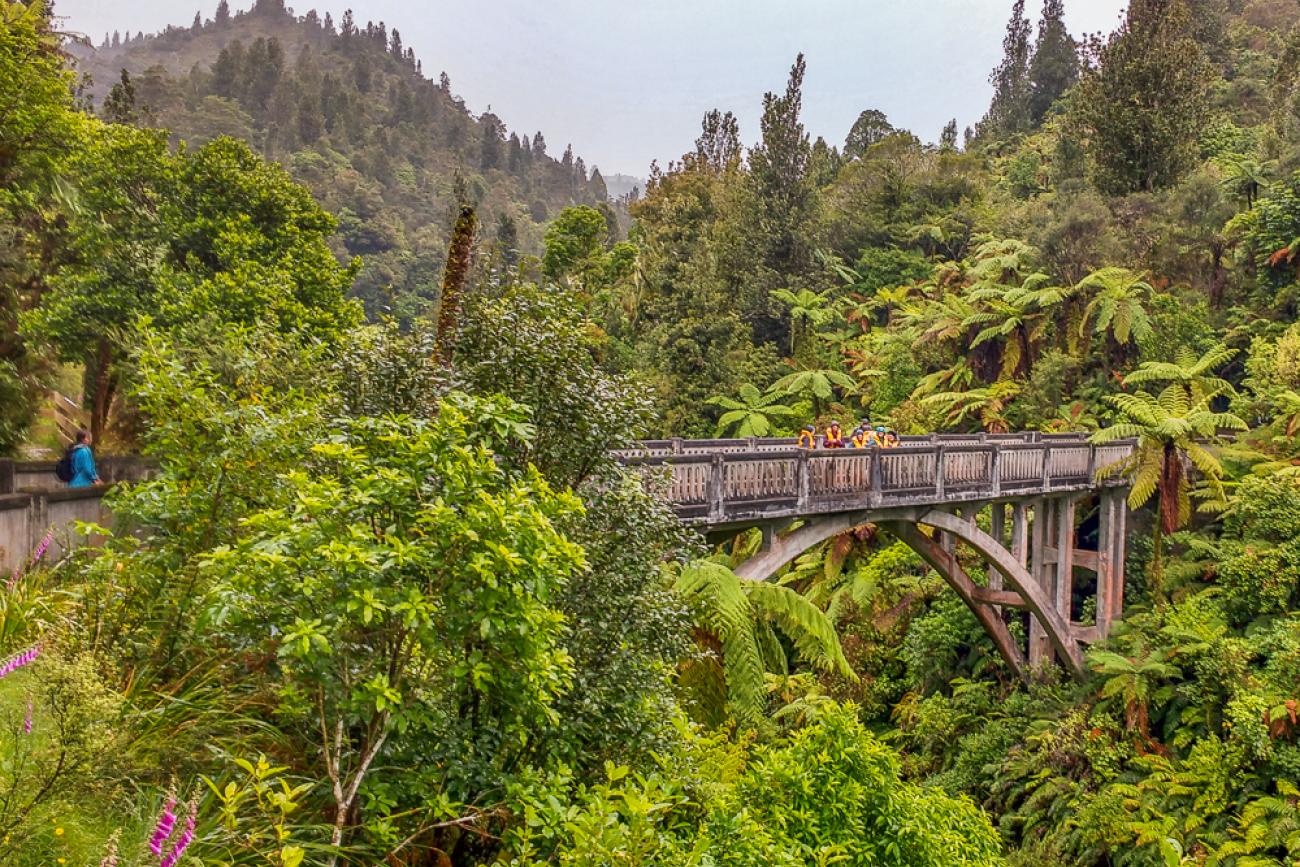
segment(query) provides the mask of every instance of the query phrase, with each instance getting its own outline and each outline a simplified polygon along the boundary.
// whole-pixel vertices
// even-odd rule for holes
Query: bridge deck
[[[665,470],[668,497],[683,520],[710,530],[751,525],[781,519],[880,508],[943,505],[1029,498],[1127,485],[1124,479],[1103,474],[1105,469],[1131,455],[1136,443],[1127,441],[1095,446],[1080,435],[1019,434],[996,436],[907,437],[898,449],[799,449],[793,440],[658,441],[619,453],[626,465]]]

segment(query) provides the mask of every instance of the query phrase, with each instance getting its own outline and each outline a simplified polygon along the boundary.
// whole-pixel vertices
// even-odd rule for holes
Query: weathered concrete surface
[[[1009,665],[1023,676],[1055,657],[1076,678],[1085,674],[1081,644],[1105,638],[1122,610],[1126,476],[1121,470],[1135,448],[1132,441],[1093,446],[1082,435],[1016,435],[910,438],[897,449],[808,450],[784,440],[661,441],[618,452],[625,464],[659,475],[679,518],[714,538],[757,527],[763,531],[763,547],[736,571],[743,579],[771,579],[802,553],[844,532],[872,523],[885,529],[916,550],[966,602]],[[1073,581],[1076,568],[1096,573],[1097,616],[1094,624],[1072,622]],[[1099,551],[1076,550],[1078,505],[1095,500],[1099,511]],[[987,567],[988,586],[976,585],[960,562],[958,542]],[[1017,645],[1006,622],[1027,611],[1030,638],[1026,650]]]

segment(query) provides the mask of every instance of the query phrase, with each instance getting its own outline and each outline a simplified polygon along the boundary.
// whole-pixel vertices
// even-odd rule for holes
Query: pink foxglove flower
[[[40,648],[38,644],[31,648],[16,655],[10,658],[0,666],[0,678],[4,677],[16,670],[30,664],[39,656]]]
[[[191,802],[184,829],[168,854],[160,863],[160,867],[173,867],[177,862],[192,842],[195,836],[197,803]]]
[[[54,540],[55,532],[52,527],[39,543],[28,561],[27,568],[35,565],[40,561]],[[24,574],[24,567],[20,565],[13,570],[6,584],[6,591],[11,593]]]
[[[36,548],[31,558],[31,565],[39,562],[52,543],[55,533],[52,528],[46,534]]]
[[[176,820],[176,816],[174,810],[176,803],[174,795],[169,795],[163,811],[160,815],[149,842],[149,849],[154,856],[161,858],[163,854],[163,847],[174,831]]]

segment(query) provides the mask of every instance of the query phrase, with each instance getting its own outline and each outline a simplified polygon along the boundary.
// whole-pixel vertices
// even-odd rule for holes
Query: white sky
[[[398,28],[431,77],[446,69],[454,89],[476,113],[490,106],[514,132],[542,131],[553,154],[571,142],[576,153],[608,174],[619,172],[644,177],[652,158],[664,163],[691,148],[703,113],[714,107],[736,112],[746,144],[756,140],[763,92],[782,89],[795,53],[804,51],[808,65],[804,93],[804,120],[811,133],[839,145],[861,109],[879,108],[895,123],[932,142],[951,117],[963,128],[979,119],[989,100],[988,73],[998,62],[1011,0],[515,0],[452,2],[445,0],[296,0],[299,15],[313,6],[338,18],[349,7],[360,25],[371,19]],[[87,33],[97,44],[107,30],[155,32],[168,24],[189,25],[196,10],[211,18],[217,0],[133,0],[128,6],[120,0],[56,0],[66,28]],[[1114,29],[1127,0],[1066,0],[1067,23],[1076,34]],[[247,8],[253,0],[231,0],[232,9]],[[1037,0],[1028,0],[1032,19],[1038,20]]]

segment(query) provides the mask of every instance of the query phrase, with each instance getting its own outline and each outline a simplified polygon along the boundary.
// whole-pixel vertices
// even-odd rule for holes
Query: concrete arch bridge
[[[618,453],[625,464],[667,473],[668,495],[680,519],[715,538],[755,527],[763,532],[763,545],[737,572],[743,579],[770,580],[803,552],[841,533],[868,524],[880,525],[912,548],[945,579],[975,615],[1009,665],[1022,676],[1056,658],[1075,678],[1085,674],[1082,646],[1105,637],[1122,613],[1128,482],[1113,466],[1133,454],[1134,441],[1092,446],[1083,435],[1024,434],[905,437],[899,449],[808,450],[787,439],[648,441]],[[976,584],[961,564],[958,547],[970,549],[987,565],[988,586]],[[1028,612],[1028,647],[1021,647],[1007,625],[1016,612]],[[1081,623],[1075,600],[1076,581],[1084,598],[1095,598],[1095,622]],[[1095,516],[1097,546],[1089,551],[1079,546],[1081,519],[1087,516],[1089,539]]]

